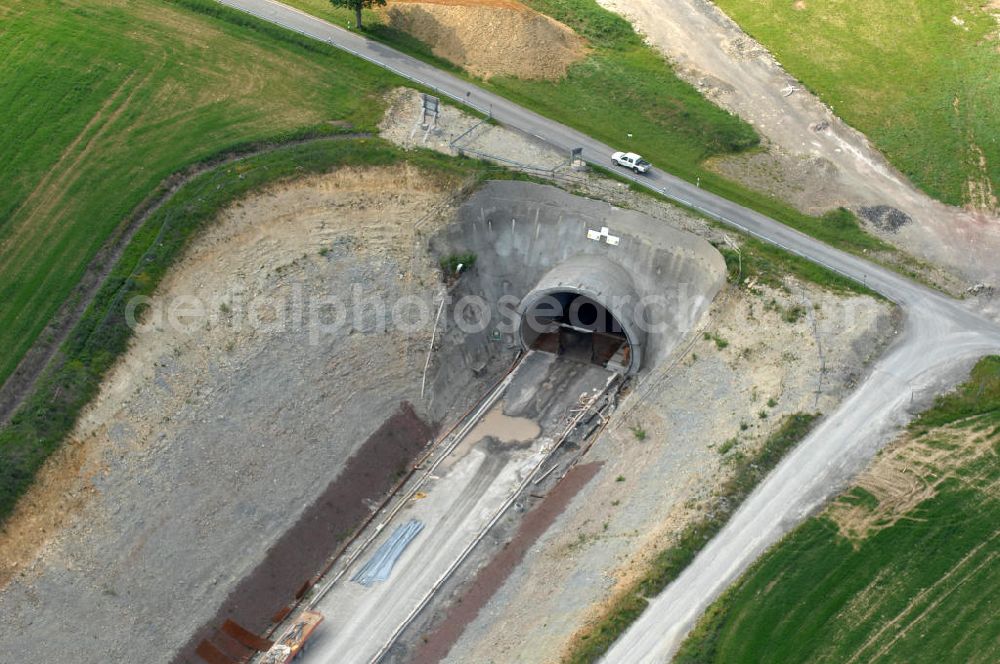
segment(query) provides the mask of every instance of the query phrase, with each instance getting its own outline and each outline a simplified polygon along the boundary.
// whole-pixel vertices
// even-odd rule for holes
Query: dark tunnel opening
[[[626,372],[631,365],[632,347],[621,324],[602,304],[581,293],[564,291],[549,293],[532,302],[525,310],[521,322],[521,339],[526,348],[551,353],[576,361],[595,364],[615,371]]]

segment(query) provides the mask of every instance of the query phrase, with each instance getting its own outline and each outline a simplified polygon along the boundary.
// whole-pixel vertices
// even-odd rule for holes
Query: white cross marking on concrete
[[[598,241],[605,240],[607,244],[614,246],[618,246],[621,237],[611,235],[608,227],[602,227],[600,231],[588,229],[587,234],[588,239]]]

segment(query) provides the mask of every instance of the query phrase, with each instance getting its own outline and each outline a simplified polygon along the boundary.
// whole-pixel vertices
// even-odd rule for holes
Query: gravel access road
[[[907,318],[904,331],[858,389],[832,414],[763,482],[721,532],[674,583],[653,600],[649,609],[608,653],[606,662],[633,664],[667,661],[703,610],[767,548],[845,484],[898,429],[919,405],[928,402],[935,392],[957,383],[976,357],[1000,350],[1000,327],[963,304],[855,256],[839,251],[761,214],[727,200],[662,171],[656,170],[645,176],[629,176],[639,184],[748,233],[859,281],[901,306]],[[496,121],[532,135],[566,151],[580,146],[587,162],[608,167],[612,147],[398,51],[272,0],[219,0],[228,5],[365,58],[456,101],[492,115]]]
[[[847,484],[916,411],[922,410],[933,396],[963,380],[973,359],[1000,350],[1000,329],[970,312],[954,301],[905,283],[895,284],[895,275],[878,275],[887,277],[884,287],[902,300],[907,319],[902,332],[861,385],[828,417],[760,484],[719,534],[711,540],[682,574],[650,603],[649,608],[614,645],[602,661],[617,664],[643,664],[669,661],[705,609],[770,546],[802,521]]]

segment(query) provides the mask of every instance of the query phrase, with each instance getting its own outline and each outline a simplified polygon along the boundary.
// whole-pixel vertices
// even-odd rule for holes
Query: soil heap
[[[427,0],[419,2],[393,1],[385,11],[387,23],[392,27],[403,31],[430,45],[434,54],[461,66],[472,74],[486,78],[497,76],[512,76],[525,79],[558,79],[565,76],[568,66],[585,55],[585,41],[568,27],[513,0]]]

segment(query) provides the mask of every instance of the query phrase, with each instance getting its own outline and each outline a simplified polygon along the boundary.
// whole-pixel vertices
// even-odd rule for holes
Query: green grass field
[[[1000,49],[1000,27],[985,8],[990,4],[984,0],[805,0],[799,4],[787,0],[717,0],[717,4],[741,26],[773,52],[786,69],[814,91],[846,121],[868,135],[894,164],[930,195],[955,206],[969,201],[967,180],[988,181],[995,192],[1000,192]]]
[[[1000,660],[1000,621],[995,592],[1000,585],[1000,502],[996,490],[1000,476],[1000,356],[981,359],[967,382],[952,394],[938,399],[934,407],[910,426],[911,444],[923,446],[921,454],[905,466],[920,473],[924,482],[936,484],[936,492],[892,520],[878,513],[874,528],[860,542],[843,536],[830,512],[847,504],[866,515],[880,509],[879,498],[859,486],[848,490],[822,514],[807,521],[763,557],[707,612],[674,661],[686,664],[716,662],[911,662],[995,662]]]
[[[245,25],[216,20],[191,8],[222,12],[211,0],[51,2],[46,0],[13,0],[0,9],[0,180],[0,318],[0,383],[4,380],[79,279],[87,263],[107,237],[167,175],[233,145],[303,133],[327,133],[344,130],[327,122],[345,119],[361,130],[372,129],[383,111],[376,94],[395,80],[390,74],[327,47],[273,29],[251,30],[241,14],[229,13]]]

